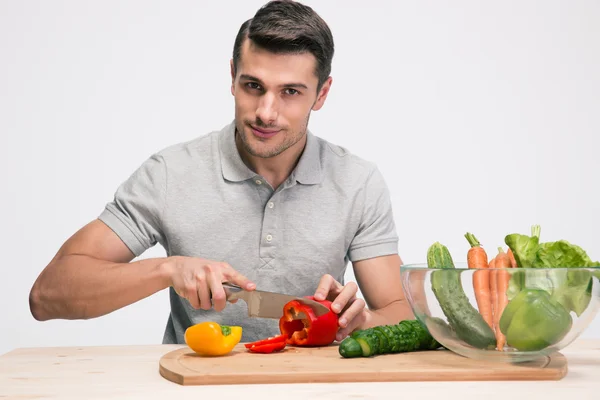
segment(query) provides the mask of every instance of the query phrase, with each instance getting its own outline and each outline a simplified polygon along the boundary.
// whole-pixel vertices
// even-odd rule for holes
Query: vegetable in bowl
[[[535,287],[545,291],[554,299],[564,306],[569,312],[573,311],[579,317],[586,308],[591,299],[592,273],[588,270],[567,270],[577,268],[600,267],[600,262],[592,261],[585,251],[580,247],[565,240],[561,240],[553,242],[540,243],[540,225],[534,225],[530,236],[515,233],[505,236],[505,242],[513,252],[518,268],[566,268],[559,272],[553,271],[546,274],[527,274],[525,270],[520,274],[516,274],[510,283],[507,293],[509,300],[515,297],[523,287]]]
[[[576,339],[596,315],[600,305],[600,263],[592,260],[582,248],[564,240],[553,242],[540,242],[540,226],[533,225],[531,235],[511,234],[505,236],[505,244],[488,257],[484,247],[471,232],[465,235],[469,244],[464,261],[454,262],[448,249],[437,241],[428,248],[427,263],[401,266],[402,283],[405,293],[415,315],[443,347],[469,357],[510,361],[526,361],[545,356],[560,350]]]

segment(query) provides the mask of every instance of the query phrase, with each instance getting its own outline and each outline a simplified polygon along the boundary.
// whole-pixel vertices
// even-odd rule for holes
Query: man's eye
[[[248,88],[257,90],[260,89],[260,85],[258,83],[254,82],[249,82],[245,84]]]
[[[285,94],[290,95],[297,95],[299,93],[296,89],[290,88],[288,88],[284,90]]]

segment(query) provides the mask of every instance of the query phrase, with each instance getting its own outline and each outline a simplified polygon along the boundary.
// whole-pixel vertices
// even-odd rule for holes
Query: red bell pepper
[[[266,344],[253,346],[249,348],[250,353],[251,352],[258,353],[270,353],[277,352],[283,350],[286,346],[286,342],[284,341],[280,341],[282,342],[274,342]]]
[[[317,317],[311,307],[295,300],[288,303],[284,306],[284,313],[279,322],[280,332],[287,337],[287,344],[299,346],[325,346],[331,344],[335,339],[339,327],[338,322],[338,315],[331,310],[331,302],[326,300],[320,301],[316,300],[322,304],[327,306],[331,311],[319,317]],[[302,319],[293,319],[298,313],[302,313],[307,317]],[[307,299],[314,300],[310,295]]]
[[[255,342],[245,343],[245,348],[250,348],[254,346],[258,346],[268,344],[276,343],[281,342],[285,342],[287,337],[283,334],[256,341]]]
[[[287,336],[283,335],[276,336],[245,344],[245,346],[249,351],[257,353],[270,353],[274,352],[279,351],[285,348]]]

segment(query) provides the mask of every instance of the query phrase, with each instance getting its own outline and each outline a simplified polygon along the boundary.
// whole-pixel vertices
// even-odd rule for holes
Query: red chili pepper
[[[326,300],[317,302],[327,306],[331,311],[319,317],[316,316],[311,307],[295,300],[288,303],[284,306],[284,313],[279,322],[280,332],[287,337],[287,344],[299,346],[323,346],[331,344],[335,339],[339,327],[338,322],[338,315],[331,310],[331,302]],[[293,319],[298,313],[302,313],[307,317],[302,319]],[[314,300],[312,296],[307,299]]]

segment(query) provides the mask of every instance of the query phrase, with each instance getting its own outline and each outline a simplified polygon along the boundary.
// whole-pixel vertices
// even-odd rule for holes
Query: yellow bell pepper
[[[215,322],[203,322],[194,325],[186,329],[185,336],[186,343],[195,353],[205,356],[219,356],[227,354],[240,342],[242,335],[242,327],[238,326],[232,326],[220,325]]]

